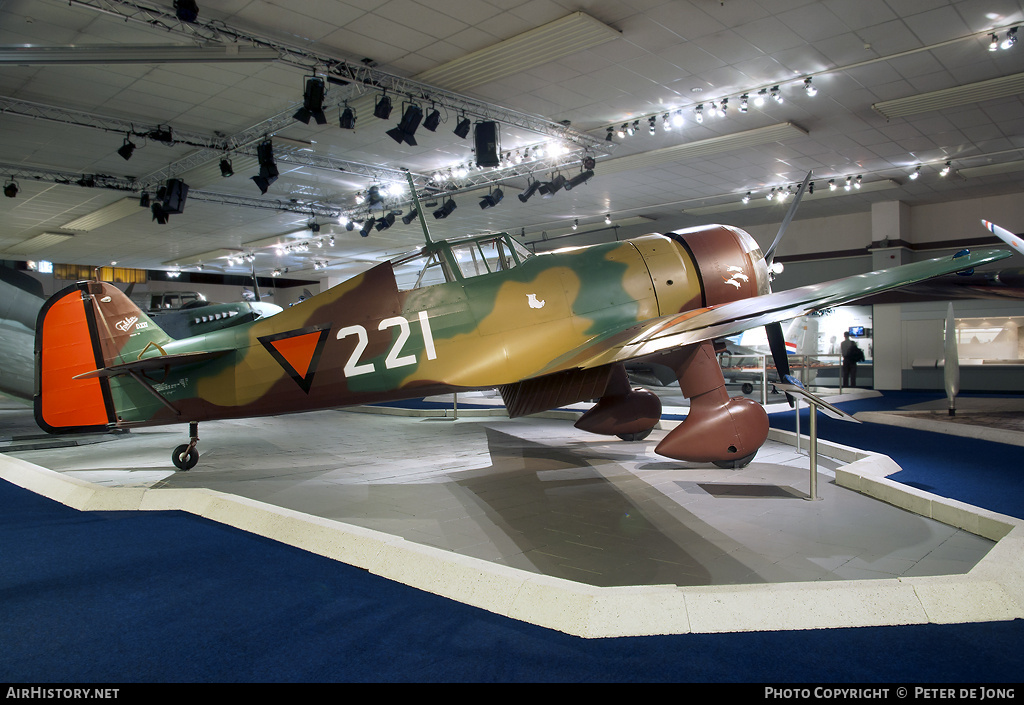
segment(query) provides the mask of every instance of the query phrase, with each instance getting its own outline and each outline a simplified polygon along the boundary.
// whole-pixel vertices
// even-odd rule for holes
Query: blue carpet
[[[818,438],[888,455],[902,468],[889,479],[945,497],[958,500],[1024,520],[1024,447],[874,423],[857,424],[833,419],[818,413]],[[919,403],[946,399],[941,393],[887,392],[880,396],[836,404],[847,413],[892,410]],[[770,426],[785,430],[795,431],[795,414],[792,410],[770,414]],[[801,405],[800,430],[806,435],[809,425],[809,407]]]
[[[715,635],[694,635],[586,640],[504,618],[371,575],[364,571],[181,512],[78,512],[0,480],[0,683],[515,682],[864,683],[1007,683],[1021,680],[1024,621]],[[954,481],[928,477],[943,486]],[[986,506],[1002,499],[988,496]]]

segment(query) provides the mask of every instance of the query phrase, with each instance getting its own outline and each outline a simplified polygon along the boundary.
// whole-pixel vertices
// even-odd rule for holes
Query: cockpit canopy
[[[491,233],[429,244],[417,252],[392,261],[399,289],[404,290],[414,289],[442,283],[460,281],[484,274],[504,271],[517,266],[534,255],[507,233]]]

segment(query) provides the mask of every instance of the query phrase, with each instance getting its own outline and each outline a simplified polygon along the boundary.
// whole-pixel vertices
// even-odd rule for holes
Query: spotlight
[[[524,203],[528,201],[531,196],[541,187],[541,183],[535,180],[530,182],[527,188],[523,192],[518,195],[519,200]]]
[[[844,185],[844,190],[848,190],[847,191],[851,190],[852,186],[852,177],[848,176]]]
[[[771,98],[780,104],[784,101],[780,92],[779,86],[774,86],[771,90]]]
[[[266,193],[270,185],[276,181],[279,175],[273,155],[273,146],[271,140],[267,140],[258,145],[257,150],[257,156],[260,167],[259,175],[250,177],[259,188],[262,194]]]
[[[817,89],[813,86],[811,77],[807,77],[804,82],[804,89],[807,95],[812,97],[816,95]]]
[[[760,107],[764,105],[768,93],[767,89],[761,89],[757,94],[755,98],[755,106]]]
[[[1018,28],[1014,27],[1007,32],[1006,39],[1000,44],[1000,48],[1005,50],[1011,48],[1016,42],[1016,32]]]
[[[227,158],[223,158],[220,162],[220,170],[223,178],[229,177],[233,175],[233,169],[232,162]]]
[[[344,109],[341,114],[339,120],[339,124],[340,128],[345,129],[354,130],[355,128],[356,119],[354,111],[346,104]]]
[[[433,212],[433,217],[436,219],[443,219],[448,217],[455,209],[457,207],[455,202],[450,198],[444,202],[441,207]]]
[[[382,231],[390,227],[395,222],[395,212],[393,211],[377,220],[375,227],[378,232]]]
[[[503,191],[499,188],[494,190],[480,200],[480,208],[485,209],[490,207],[494,207],[503,199]]]
[[[139,205],[143,208],[150,208],[150,196],[148,192],[142,192],[140,196],[140,200]]]
[[[567,191],[571,190],[577,186],[587,182],[594,175],[594,171],[589,169],[582,172],[571,179],[565,182],[564,187]]]
[[[857,189],[860,189],[862,184],[862,176],[858,175],[854,183],[854,187]]]
[[[704,118],[703,117],[703,104],[699,104],[695,109],[694,114],[695,121],[698,123],[702,123]]]
[[[414,104],[410,104],[405,110],[402,118],[397,127],[387,131],[387,134],[399,144],[404,142],[411,146],[417,145],[414,135],[422,119],[422,111],[420,107]]]
[[[4,188],[4,195],[9,198],[15,198],[19,191],[19,187],[15,181],[11,180]]]
[[[908,177],[912,180],[916,180],[918,177],[919,179],[921,167],[919,165]]]
[[[831,191],[835,191],[837,188],[837,186],[834,179],[830,179],[828,183],[829,189]]]
[[[743,197],[741,202],[745,204],[749,203],[751,197],[751,193],[747,192]]]
[[[391,100],[386,94],[382,94],[375,106],[374,113],[375,117],[382,119],[388,119],[392,110]]]
[[[606,214],[605,219],[605,221],[604,221],[606,225],[610,225],[612,224],[612,220],[610,214]]]
[[[558,174],[548,182],[541,185],[540,190],[541,193],[544,198],[549,198],[564,186],[566,182],[566,178],[562,175]]]
[[[574,231],[578,229],[579,223],[578,219],[574,219],[574,221],[571,227],[572,227],[573,232]]]
[[[652,116],[648,118],[649,126],[649,135],[656,135],[656,116]]]
[[[467,138],[470,128],[470,123],[469,119],[463,116],[463,117],[458,123],[453,132],[457,136],[463,139]]]
[[[136,147],[129,139],[126,135],[123,145],[116,151],[123,159],[128,160],[130,159]]]
[[[617,135],[621,140],[627,136],[628,125],[627,123],[623,123],[623,125],[618,128]]]
[[[375,220],[373,217],[368,217],[364,223],[360,231],[360,235],[364,238],[368,236],[373,228]]]
[[[423,122],[423,128],[432,132],[436,131],[440,121],[440,115],[438,109],[432,109],[430,113],[426,117]]]
[[[943,167],[940,172],[940,176],[947,176],[951,169],[951,162],[947,161]]]
[[[168,223],[169,216],[163,209],[160,203],[154,202],[151,207],[152,219],[156,221],[161,225]]]
[[[174,0],[173,5],[176,16],[179,20],[187,22],[195,22],[198,15],[198,7],[195,0]]]
[[[419,212],[416,208],[409,213],[402,217],[402,222],[406,225],[408,225],[419,216]]]
[[[741,101],[739,109],[741,113],[747,113],[749,105],[749,98],[748,94],[743,94],[740,99]]]
[[[326,123],[326,118],[323,109],[323,104],[325,93],[325,84],[323,79],[315,76],[311,76],[306,78],[303,100],[303,106],[294,114],[293,118],[304,123],[309,124],[311,118],[315,119],[316,123],[321,125]]]

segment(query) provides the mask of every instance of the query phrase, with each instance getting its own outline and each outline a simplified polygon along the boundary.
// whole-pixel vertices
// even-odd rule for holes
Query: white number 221
[[[383,331],[392,327],[399,327],[398,335],[385,359],[385,368],[392,369],[416,364],[415,354],[399,355],[410,335],[410,325],[408,320],[400,316],[396,316],[379,321],[378,330]],[[373,362],[358,363],[368,344],[368,335],[366,329],[360,325],[341,327],[336,336],[339,340],[352,335],[357,335],[357,343],[344,368],[344,375],[349,377],[376,372]],[[418,322],[422,333],[427,359],[432,360],[437,358],[429,322],[426,311],[419,311]]]

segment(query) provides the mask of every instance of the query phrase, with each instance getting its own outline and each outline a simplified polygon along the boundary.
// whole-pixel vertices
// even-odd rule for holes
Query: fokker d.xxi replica
[[[783,292],[770,293],[769,269],[778,237],[765,257],[751,235],[733,227],[713,225],[533,256],[507,234],[494,234],[433,243],[420,216],[427,243],[417,255],[381,264],[272,317],[200,336],[174,341],[112,284],[81,281],[48,299],[36,325],[36,421],[49,432],[95,430],[189,422],[190,442],[173,449],[172,461],[184,470],[196,464],[199,421],[273,415],[470,390],[499,388],[511,418],[589,399],[599,399],[575,424],[588,432],[640,438],[658,423],[662,407],[655,394],[630,386],[623,363],[642,358],[673,369],[690,404],[688,417],[659,443],[655,452],[674,459],[738,466],[748,463],[767,438],[769,418],[754,400],[728,396],[713,341],[755,326],[767,326],[781,375],[789,373],[779,322],[886,289],[998,260],[1010,254],[995,250],[939,258]],[[395,273],[418,269],[414,284],[400,289]]]

